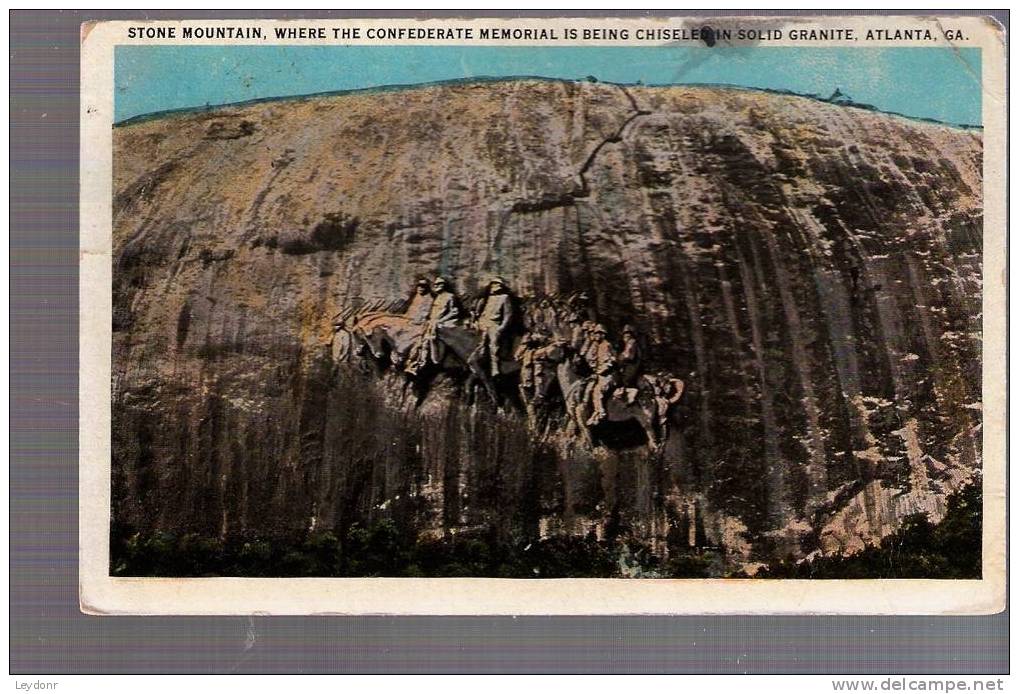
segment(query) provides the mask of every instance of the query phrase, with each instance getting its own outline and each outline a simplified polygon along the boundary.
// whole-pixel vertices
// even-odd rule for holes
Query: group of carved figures
[[[592,431],[602,423],[636,421],[644,430],[650,447],[659,448],[667,439],[670,411],[683,394],[684,382],[667,374],[645,372],[646,352],[636,331],[630,324],[623,328],[618,349],[609,338],[607,328],[596,321],[586,292],[565,297],[551,296],[521,300],[512,294],[504,278],[492,277],[482,296],[466,308],[448,280],[439,276],[432,281],[419,280],[409,301],[396,308],[375,304],[346,310],[334,317],[333,328],[340,341],[337,358],[344,361],[354,355],[371,358],[382,367],[400,370],[421,390],[440,372],[467,372],[469,393],[480,384],[495,403],[499,400],[498,387],[515,382],[532,430],[549,429],[561,394],[567,433],[593,445]]]

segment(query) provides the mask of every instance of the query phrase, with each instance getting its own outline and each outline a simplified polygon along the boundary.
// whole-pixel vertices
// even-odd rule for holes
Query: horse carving
[[[371,356],[381,367],[403,368],[421,343],[426,327],[413,322],[404,315],[379,311],[367,311],[356,314],[338,315],[333,324],[334,330],[348,346],[340,352],[339,360],[347,359],[352,354]],[[497,400],[495,385],[479,349],[482,337],[478,332],[463,326],[451,326],[437,328],[436,336],[440,346],[438,362],[433,370],[424,370],[414,375],[405,372],[410,381],[426,382],[438,371],[448,372],[466,370],[468,375],[468,390],[480,383],[493,401]],[[510,359],[499,359],[499,375],[511,375],[519,370],[519,363]]]
[[[662,374],[654,375],[647,374],[641,377],[632,400],[627,388],[618,388],[606,400],[605,406],[606,414],[605,421],[612,422],[636,421],[644,431],[650,448],[656,452],[663,447],[669,437],[669,416],[672,408],[682,396],[685,384],[682,380]],[[593,447],[592,427],[587,424],[592,413],[593,406],[584,381],[579,381],[571,386],[565,396],[566,407],[571,429],[579,434],[581,438],[589,447]]]
[[[588,388],[589,380],[582,375],[577,367],[579,356],[567,340],[557,339],[539,351],[538,357],[555,366],[554,370],[545,368],[532,393],[522,393],[531,429],[537,431],[540,425],[537,413],[553,394],[556,385],[560,388],[565,405],[568,430],[571,435],[578,435],[589,447],[593,447],[592,428],[587,423],[592,411],[592,403]],[[656,450],[663,446],[669,436],[669,418],[672,409],[682,396],[685,386],[683,381],[665,374],[646,374],[639,379],[636,388],[617,388],[606,402],[606,421],[615,422],[635,421],[644,431],[650,448]]]

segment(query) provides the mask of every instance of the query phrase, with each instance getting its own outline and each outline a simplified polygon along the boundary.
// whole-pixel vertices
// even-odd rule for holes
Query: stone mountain
[[[563,534],[637,538],[663,555],[708,549],[719,556],[719,574],[780,558],[852,553],[890,533],[912,512],[943,516],[946,495],[975,477],[981,464],[982,133],[788,95],[712,87],[651,87],[522,79],[455,83],[269,101],[159,116],[114,128],[113,469],[115,523],[133,532],[191,532],[214,537],[292,537],[390,517],[407,533],[435,536],[480,529],[509,540]],[[416,278],[439,273],[455,279],[461,292],[474,293],[491,272],[504,276],[519,295],[586,291],[612,334],[631,321],[650,339],[653,365],[683,376],[688,386],[674,419],[677,433],[660,461],[648,460],[640,448],[570,454],[535,443],[514,417],[464,409],[451,382],[415,412],[394,405],[392,382],[330,364],[330,318],[352,302],[406,298]]]

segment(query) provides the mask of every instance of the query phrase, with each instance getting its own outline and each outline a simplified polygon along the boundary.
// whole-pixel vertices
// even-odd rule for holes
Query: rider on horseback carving
[[[427,279],[422,278],[417,281],[415,287],[415,291],[404,314],[413,324],[420,325],[425,324],[428,320],[432,303],[432,298],[430,288],[430,284]]]
[[[599,324],[593,328],[591,342],[588,349],[589,362],[593,371],[592,382],[588,387],[594,411],[586,423],[589,426],[594,426],[601,422],[606,416],[606,399],[611,396],[614,389],[618,384],[617,359],[616,353],[611,344],[606,338],[607,332],[604,326]]]
[[[479,349],[484,350],[484,354],[478,356],[487,357],[491,375],[498,376],[500,372],[500,352],[513,319],[513,302],[505,282],[501,277],[495,277],[490,281],[487,293],[477,321],[477,326],[482,335],[482,341]]]
[[[438,329],[458,325],[461,315],[460,303],[446,279],[440,276],[435,278],[432,284],[432,298],[427,325],[422,335],[417,349],[415,358],[406,370],[410,375],[415,375],[430,362],[437,365],[441,362],[443,355],[441,342],[438,338]]]

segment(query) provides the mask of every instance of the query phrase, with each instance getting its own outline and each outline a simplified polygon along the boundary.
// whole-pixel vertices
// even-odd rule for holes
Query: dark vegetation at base
[[[702,578],[717,576],[717,553],[707,551],[684,553],[662,562],[645,546],[633,540],[607,542],[588,537],[559,536],[532,542],[500,543],[494,533],[482,531],[463,532],[441,539],[413,541],[388,518],[366,526],[352,525],[342,539],[331,532],[310,533],[293,544],[266,538],[222,541],[193,534],[154,533],[146,536],[115,526],[111,537],[113,576],[363,577],[367,576],[549,578],[645,576],[649,577]],[[850,557],[819,558],[809,563],[782,562],[758,573],[757,578],[923,578],[958,579],[981,577],[981,488],[978,482],[949,497],[947,517],[934,526],[920,513],[908,518],[901,529],[877,546]]]
[[[308,534],[301,542],[290,546],[265,540],[234,541],[222,542],[189,534],[178,537],[168,533],[114,538],[114,576],[263,576],[308,577],[319,576],[350,577],[378,576],[405,577],[489,577],[526,578],[611,577],[620,575],[620,557],[628,557],[630,564],[644,571],[655,569],[653,556],[638,545],[612,544],[588,538],[562,536],[525,544],[499,545],[488,532],[466,532],[444,539],[409,541],[391,520],[381,520],[368,527],[352,526],[342,541],[330,532]]]
[[[801,564],[785,562],[760,573],[759,577],[772,578],[852,579],[867,578],[979,579],[982,574],[982,488],[979,480],[947,498],[947,514],[939,524],[931,524],[924,514],[915,514],[907,517],[898,531],[884,539],[879,547],[870,547],[859,553],[848,557],[827,557]]]

